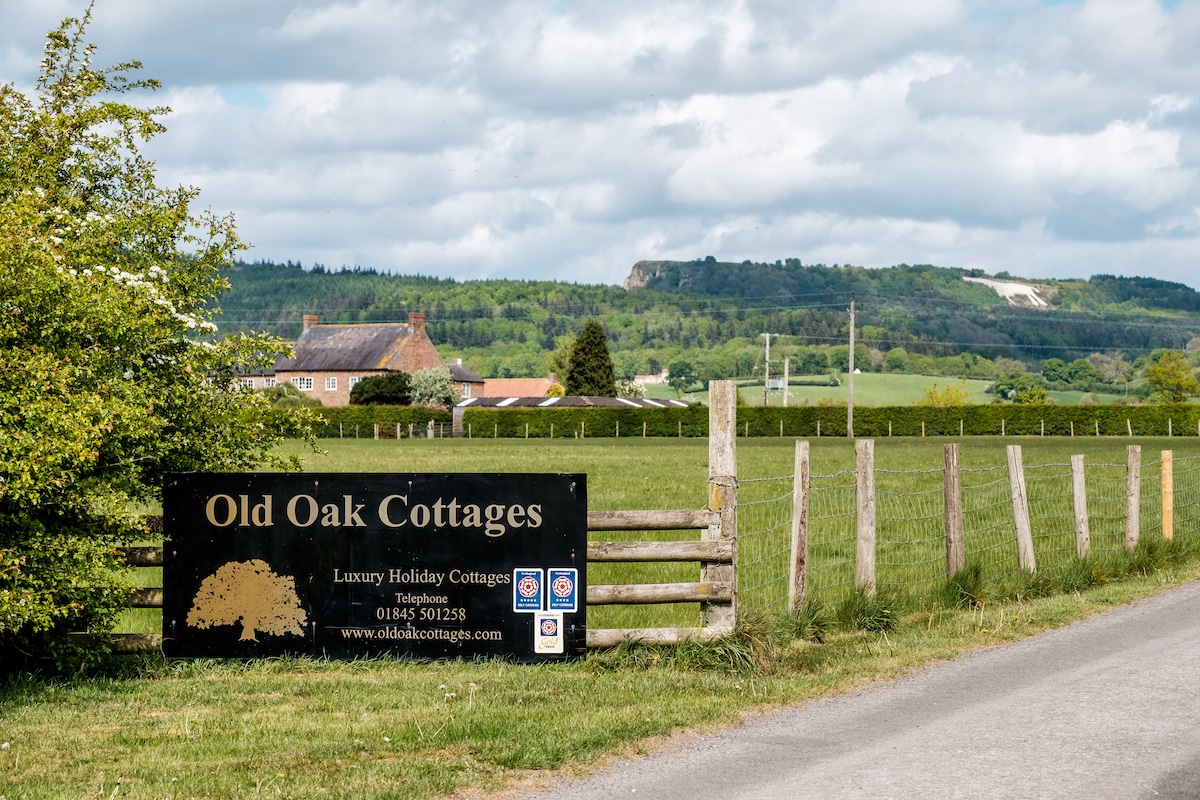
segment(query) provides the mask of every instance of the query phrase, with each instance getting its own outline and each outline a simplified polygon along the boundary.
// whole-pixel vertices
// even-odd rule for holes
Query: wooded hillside
[[[461,356],[472,370],[491,377],[544,376],[557,343],[595,317],[604,324],[619,377],[661,370],[673,359],[685,357],[695,362],[702,377],[750,377],[762,364],[762,333],[780,334],[772,346],[772,358],[791,358],[794,373],[823,373],[838,367],[838,347],[847,351],[849,294],[860,303],[858,341],[878,358],[892,350],[929,358],[965,357],[962,374],[967,374],[973,359],[1011,358],[1035,365],[1050,357],[1072,360],[1094,352],[1119,352],[1131,359],[1160,347],[1181,348],[1200,333],[1200,294],[1186,285],[1147,278],[1094,277],[1089,280],[1038,281],[1039,292],[1050,300],[1047,309],[1013,305],[986,285],[964,281],[963,277],[986,277],[982,272],[922,265],[872,269],[849,266],[803,265],[797,260],[735,264],[706,259],[687,262],[638,262],[623,287],[514,280],[457,281],[445,278],[391,275],[371,269],[303,269],[300,264],[241,263],[228,275],[232,289],[222,300],[222,330],[263,330],[289,338],[299,334],[302,314],[315,312],[324,321],[405,321],[410,310],[427,312],[429,333],[445,356]]]

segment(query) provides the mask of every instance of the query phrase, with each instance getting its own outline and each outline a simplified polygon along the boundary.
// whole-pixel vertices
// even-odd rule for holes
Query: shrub
[[[412,401],[411,379],[405,372],[392,372],[387,374],[367,377],[357,383],[350,391],[350,404],[355,405],[409,405]]]

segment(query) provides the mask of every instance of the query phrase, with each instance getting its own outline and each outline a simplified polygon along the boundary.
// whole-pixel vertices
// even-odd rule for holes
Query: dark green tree
[[[690,362],[682,360],[678,360],[670,363],[668,367],[668,384],[681,396],[698,378],[697,372]]]
[[[352,405],[411,405],[411,383],[409,375],[403,372],[393,372],[388,374],[366,377],[351,388],[350,401]]]
[[[594,396],[613,397],[617,396],[614,369],[608,348],[605,332],[599,321],[591,318],[585,325],[577,338],[569,361],[565,384],[566,394],[572,396]]]
[[[1010,401],[1021,404],[1036,404],[1045,402],[1047,395],[1046,391],[1047,387],[1045,380],[1041,376],[1018,372],[1008,372],[997,379],[986,391],[995,395],[996,401]]]
[[[1070,375],[1067,363],[1058,358],[1048,358],[1041,363],[1041,371],[1043,378],[1047,381],[1052,383],[1059,382],[1069,382]]]

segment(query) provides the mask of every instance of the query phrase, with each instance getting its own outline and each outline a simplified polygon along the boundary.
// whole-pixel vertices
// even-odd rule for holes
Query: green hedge
[[[328,421],[323,429],[318,428],[317,436],[327,438],[374,438],[374,424],[380,425],[380,436],[384,438],[395,438],[398,423],[401,438],[408,438],[409,425],[413,425],[413,434],[417,437],[425,437],[428,423],[432,419],[439,432],[444,430],[446,437],[450,436],[452,417],[451,412],[421,406],[353,405],[349,406],[321,408],[318,412]]]
[[[1127,436],[1197,435],[1200,422],[1200,404],[1130,406],[984,405],[944,408],[911,406],[854,408],[855,436],[875,438],[961,435],[970,436],[1010,435],[1015,436]],[[696,404],[687,408],[466,408],[463,415],[463,436],[478,438],[571,438],[581,435],[590,438],[651,436],[656,437],[703,437],[708,435],[708,407]],[[407,436],[410,423],[416,436],[424,437],[428,421],[433,420],[438,431],[449,437],[453,417],[448,411],[412,406],[347,406],[320,410],[329,422],[319,436],[373,438],[375,424],[380,424],[380,436],[393,438],[399,422],[402,438]],[[737,411],[738,436],[809,438],[846,435],[847,414],[845,406],[741,407]]]
[[[708,432],[708,410],[706,406],[695,405],[685,408],[619,408],[607,407],[573,408],[507,408],[503,409],[467,408],[463,416],[463,435],[478,438],[519,438],[527,435],[531,438],[571,438],[581,435],[588,437],[640,436],[657,437],[681,436],[686,437],[705,437]]]
[[[854,433],[858,437],[923,436],[1037,435],[1058,436],[1123,436],[1131,433],[1138,436],[1197,435],[1200,418],[1200,404],[1138,406],[990,405],[941,408],[917,406],[883,407],[856,407],[854,413]],[[819,436],[846,436],[847,410],[843,407],[744,407],[738,409],[739,434],[753,436],[780,436],[808,438]]]

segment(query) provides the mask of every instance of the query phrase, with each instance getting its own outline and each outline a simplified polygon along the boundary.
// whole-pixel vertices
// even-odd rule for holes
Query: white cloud
[[[144,0],[105,0],[91,29],[103,64],[139,57],[166,85],[169,131],[150,147],[165,182],[198,185],[205,205],[235,212],[252,257],[470,277],[538,277],[619,283],[637,259],[702,257],[860,264],[933,263],[1044,277],[1109,272],[1150,275],[1200,285],[1193,267],[1200,221],[1200,110],[1196,103],[1200,74],[1200,1],[1094,0],[1044,6],[1035,0],[702,0],[656,3],[590,0],[572,3],[386,0],[222,0],[190,5]],[[32,86],[45,31],[86,6],[84,0],[0,0],[0,69],[21,88]]]

